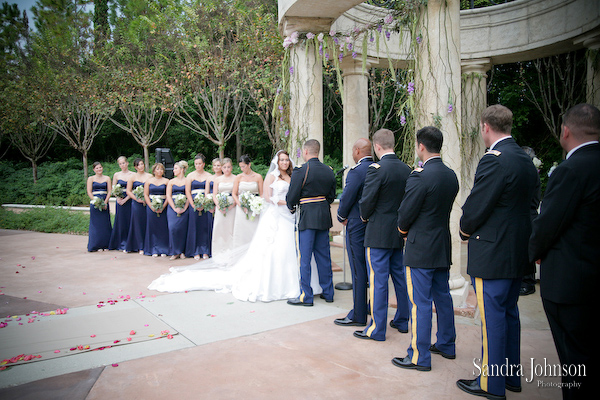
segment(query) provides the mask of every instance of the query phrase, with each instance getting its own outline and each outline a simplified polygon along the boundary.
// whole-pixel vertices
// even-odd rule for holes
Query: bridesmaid
[[[171,261],[181,257],[182,259],[186,258],[185,254],[185,250],[189,219],[188,210],[189,202],[186,197],[185,203],[181,206],[177,206],[174,201],[175,196],[181,194],[185,197],[186,183],[185,172],[188,166],[187,161],[179,161],[174,164],[173,171],[175,177],[168,182],[166,195],[169,206],[167,210],[169,239],[169,251]]]
[[[123,194],[120,196],[116,196],[116,208],[113,228],[109,244],[109,249],[125,251],[126,243],[131,221],[131,198],[127,195],[126,190],[128,180],[134,174],[128,168],[128,162],[126,156],[120,156],[117,160],[121,171],[117,172],[113,175],[112,186],[120,185],[123,190]]]
[[[191,172],[187,177],[186,184],[186,195],[191,207],[194,211],[189,213],[189,222],[186,246],[186,256],[193,257],[197,260],[209,258],[210,251],[211,237],[209,229],[212,229],[212,214],[210,210],[206,210],[201,207],[197,208],[194,204],[194,198],[200,194],[204,194],[208,196],[211,192],[212,186],[212,175],[204,170],[205,164],[205,156],[202,154],[197,154],[194,161],[195,171]]]
[[[214,178],[217,178],[222,176],[223,175],[222,170],[222,161],[220,158],[216,158],[212,160],[212,168],[214,176]]]
[[[256,196],[262,196],[263,184],[263,179],[261,175],[253,171],[251,167],[251,158],[247,155],[242,155],[239,160],[239,165],[242,173],[236,176],[232,192],[232,196],[236,204],[236,213],[233,234],[233,248],[237,248],[246,244],[252,240],[255,231],[258,224],[259,216],[256,216],[254,220],[248,218],[252,211],[242,206],[240,197],[242,193],[249,192]]]
[[[233,189],[235,177],[232,173],[232,160],[225,157],[222,161],[222,171],[223,175],[215,180],[213,191],[213,200],[216,206],[214,216],[214,223],[212,241],[212,256],[221,255],[232,249],[233,239],[233,230],[235,219],[235,210],[234,212],[235,203],[231,195]],[[231,205],[223,209],[219,207],[217,196],[218,193],[224,193],[228,195],[232,203]]]
[[[164,211],[167,205],[166,198],[166,191],[169,180],[164,177],[165,169],[163,163],[156,163],[152,168],[153,177],[149,178],[145,183],[144,188],[144,195],[147,207],[146,208],[147,223],[144,246],[144,254],[156,258],[159,254],[164,258],[169,251],[169,239],[167,217]],[[161,200],[160,206],[156,206],[153,201],[154,197]]]
[[[90,202],[90,219],[89,228],[88,251],[108,250],[111,233],[110,213],[108,203],[110,196],[110,186],[111,182],[110,177],[103,175],[103,168],[101,162],[94,162],[92,166],[95,174],[87,179],[87,193],[90,198],[91,202],[97,197],[103,200],[104,204],[98,209]]]
[[[139,186],[143,186],[152,175],[146,172],[144,161],[137,157],[134,161],[134,167],[136,171],[130,178],[127,184],[126,194],[132,199],[131,221],[125,250],[128,252],[138,252],[143,255],[143,248],[145,239],[146,225],[146,221],[145,200],[143,195],[139,198],[132,192]]]

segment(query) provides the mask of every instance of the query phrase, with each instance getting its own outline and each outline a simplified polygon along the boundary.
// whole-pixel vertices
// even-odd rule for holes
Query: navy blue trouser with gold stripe
[[[449,273],[449,268],[413,268],[406,266],[407,293],[411,304],[411,342],[407,351],[412,363],[421,366],[431,366],[431,354],[429,350],[431,343],[432,315],[432,302],[435,303],[437,320],[436,348],[446,354],[455,355],[455,341],[456,337],[453,305],[448,283]]]
[[[519,291],[522,279],[492,279],[472,278],[477,298],[478,308],[481,316],[482,346],[482,356],[480,364],[481,373],[478,378],[481,389],[495,395],[505,396],[505,384],[521,387],[521,382],[518,374],[520,363],[520,323],[517,302],[519,298]],[[499,373],[507,368],[499,369],[506,364],[513,369],[514,375]]]
[[[329,230],[324,230],[307,229],[298,232],[298,246],[300,262],[300,275],[301,293],[299,299],[304,302],[309,303],[313,303],[313,293],[311,285],[311,262],[313,254],[316,262],[319,278],[319,283],[322,289],[323,296],[328,300],[333,300],[334,292],[332,280],[332,274],[329,237]]]
[[[371,312],[371,321],[363,332],[368,336],[375,340],[384,341],[386,332],[388,311],[388,282],[391,275],[396,294],[397,302],[397,312],[394,321],[398,320],[397,326],[401,329],[408,329],[408,299],[406,291],[406,283],[404,271],[402,249],[390,249],[366,247],[366,259],[369,272],[369,292]]]
[[[363,323],[367,323],[367,294],[368,278],[365,254],[364,241],[366,225],[358,218],[349,218],[346,227],[346,243],[349,261],[352,273],[353,308],[346,317],[356,322]]]

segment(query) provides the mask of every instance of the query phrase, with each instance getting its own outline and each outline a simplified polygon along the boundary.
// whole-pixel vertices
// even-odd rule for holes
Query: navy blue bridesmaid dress
[[[191,207],[188,207],[185,212],[177,216],[177,214],[169,205],[167,208],[168,226],[169,236],[169,255],[174,255],[185,254],[186,243],[189,221],[189,214]],[[180,186],[174,185],[172,187],[172,195],[173,197],[179,194],[185,194],[185,185]]]
[[[132,202],[129,198],[123,205],[116,204],[115,218],[109,245],[109,250],[125,250],[131,222],[131,206]],[[125,188],[128,183],[120,178],[117,182],[121,187]],[[126,196],[125,192],[122,193]]]
[[[169,242],[168,219],[166,213],[164,212],[157,214],[156,212],[152,211],[150,207],[146,206],[147,222],[144,249],[144,255],[165,255],[169,253]],[[150,184],[149,187],[149,196],[155,196],[157,195],[162,197],[163,203],[165,200],[166,190],[167,184],[158,185]]]
[[[104,249],[108,249],[112,228],[111,230],[110,212],[108,206],[106,210],[98,210],[90,203],[90,218],[89,227],[88,250],[91,252]],[[92,185],[92,195],[105,199],[106,197],[108,186],[106,182],[101,183],[93,182]]]
[[[146,216],[145,203],[139,203],[132,199],[130,229],[128,234],[126,248],[126,252],[138,252],[143,250],[144,246],[147,219]],[[144,182],[134,181],[133,183],[132,190],[139,186],[143,186]]]
[[[186,249],[185,253],[187,257],[203,256],[204,254],[211,255],[211,250],[212,214],[206,210],[202,210],[202,214],[200,216],[198,211],[194,211],[190,204],[191,209],[189,212],[189,223],[187,236]],[[206,181],[202,181],[192,180],[191,185],[192,197],[194,198],[201,193],[206,194],[207,191],[209,195],[212,187],[212,182],[210,182],[210,186],[208,191],[205,190]]]

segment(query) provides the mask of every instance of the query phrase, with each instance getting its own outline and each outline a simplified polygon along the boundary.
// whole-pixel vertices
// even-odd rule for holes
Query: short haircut
[[[429,153],[440,153],[442,147],[443,141],[443,135],[441,131],[437,128],[433,126],[427,126],[420,129],[416,134],[416,140],[418,144],[423,144]]]
[[[586,103],[582,103],[574,106],[567,110],[563,116],[563,125],[568,127],[576,138],[581,139],[591,139],[600,135],[600,110],[591,104]]]
[[[509,134],[511,133],[513,120],[513,114],[511,110],[506,107],[498,104],[487,107],[482,113],[481,118],[481,123],[487,123],[494,131]]]
[[[308,150],[309,154],[314,155],[318,155],[320,151],[320,144],[318,140],[314,139],[308,139],[303,145],[303,149],[304,149]]]
[[[394,149],[395,145],[395,141],[394,134],[391,130],[387,129],[381,129],[377,131],[373,134],[372,142],[373,140],[373,145],[377,144],[384,149]]]
[[[164,172],[165,170],[165,166],[161,163],[155,163],[152,167],[152,173],[154,176],[156,169],[157,169],[161,168]]]

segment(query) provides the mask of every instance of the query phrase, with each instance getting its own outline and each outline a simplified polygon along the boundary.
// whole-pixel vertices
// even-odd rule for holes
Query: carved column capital
[[[285,17],[280,25],[281,32],[284,37],[290,35],[294,32],[310,32],[314,33],[329,32],[330,28],[334,21],[332,18],[299,17]]]
[[[473,59],[461,60],[461,70],[462,74],[466,74],[475,73],[485,75],[492,67],[491,58],[482,58],[480,59]]]

